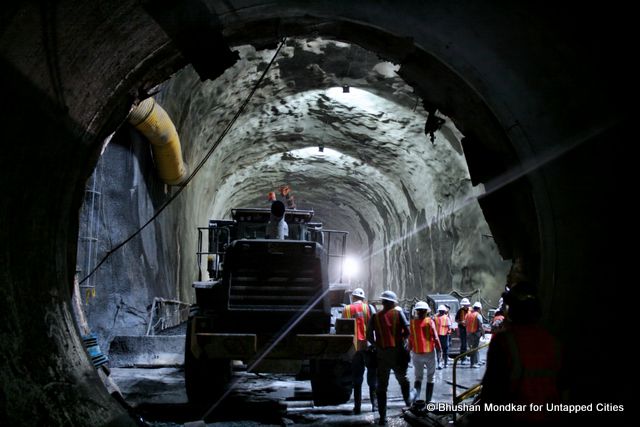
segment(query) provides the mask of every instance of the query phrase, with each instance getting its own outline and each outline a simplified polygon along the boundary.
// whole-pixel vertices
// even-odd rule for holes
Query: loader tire
[[[351,362],[339,360],[310,360],[312,394],[314,405],[319,406],[338,405],[346,402],[350,399],[353,387],[352,378]]]
[[[211,404],[222,395],[231,379],[232,371],[232,362],[228,359],[214,359],[196,358],[191,349],[191,321],[189,321],[187,328],[185,347],[184,372],[187,397],[190,403],[201,404]]]

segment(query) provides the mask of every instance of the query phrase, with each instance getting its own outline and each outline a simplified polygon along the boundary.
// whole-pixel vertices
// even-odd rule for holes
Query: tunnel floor
[[[372,412],[365,379],[362,411],[360,415],[352,415],[353,400],[338,406],[313,406],[309,381],[297,381],[293,375],[271,374],[258,374],[236,371],[237,382],[232,391],[223,402],[207,420],[207,426],[300,425],[371,425],[377,423],[378,414]],[[121,389],[126,400],[154,427],[169,427],[180,426],[187,422],[199,420],[208,408],[194,407],[188,403],[184,386],[183,369],[179,367],[161,367],[157,368],[113,368],[111,375]],[[403,401],[398,383],[392,375],[389,386],[388,399],[388,426],[410,426],[402,417]],[[433,402],[452,402],[452,367],[451,363],[448,368],[436,371],[435,384]],[[472,369],[467,365],[457,366],[457,382],[464,387],[470,387],[480,382],[484,373],[484,364],[478,369]],[[410,365],[408,374],[409,380],[413,385],[414,371]],[[485,361],[486,348],[481,351],[480,361]],[[425,391],[423,386],[421,396],[424,400]],[[459,393],[465,390],[460,388]]]

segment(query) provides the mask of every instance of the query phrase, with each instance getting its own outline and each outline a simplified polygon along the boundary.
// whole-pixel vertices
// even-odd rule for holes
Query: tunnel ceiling
[[[453,185],[458,185],[455,174],[466,174],[463,157],[450,148],[459,146],[457,131],[449,121],[438,137],[437,143],[430,143],[423,131],[426,115],[419,99],[396,73],[397,67],[356,46],[332,41],[298,39],[289,41],[245,112],[214,154],[215,170],[211,170],[215,184],[208,187],[215,192],[210,211],[212,215],[228,215],[230,198],[237,205],[264,205],[265,193],[284,183],[291,184],[300,208],[314,208],[332,223],[343,215],[330,206],[341,208],[354,198],[361,197],[385,211],[389,210],[408,215],[415,206],[425,207],[432,214]],[[242,61],[216,82],[200,84],[195,74],[187,70],[163,87],[162,103],[176,115],[181,134],[187,147],[196,144],[187,155],[187,162],[193,163],[199,160],[234,114],[274,52],[269,50],[257,52],[251,47],[241,47]],[[188,96],[188,113],[182,112],[175,102],[185,102],[185,88],[192,88]],[[350,93],[343,93],[342,85],[350,85]],[[391,210],[391,198],[397,206]],[[320,153],[320,145],[327,149]]]
[[[231,206],[266,206],[266,193],[286,183],[291,186],[299,208],[313,209],[331,227],[361,228],[354,212],[378,212],[377,219],[390,223],[394,217],[409,216],[424,209],[430,218],[455,190],[460,196],[470,189],[463,181],[467,174],[463,156],[452,148],[459,149],[459,133],[448,120],[433,144],[424,133],[426,114],[419,99],[395,71],[399,68],[354,45],[322,39],[293,39],[288,41],[248,108],[216,150],[204,177],[198,177],[198,193],[211,202],[206,213],[208,217],[228,216]],[[173,114],[185,145],[187,163],[192,164],[201,159],[233,116],[275,51],[258,51],[248,45],[237,48],[243,57],[239,63],[214,82],[201,83],[192,69],[185,70],[162,87],[161,103]],[[343,93],[342,85],[350,85],[350,93]]]

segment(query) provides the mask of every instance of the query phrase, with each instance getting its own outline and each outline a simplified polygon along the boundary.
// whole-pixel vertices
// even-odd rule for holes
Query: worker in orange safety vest
[[[493,318],[491,322],[491,326],[492,338],[494,337],[497,332],[503,329],[504,325],[505,318],[504,313],[502,309],[498,309],[495,313]]]
[[[431,311],[428,305],[425,301],[420,301],[415,304],[416,317],[411,320],[409,343],[411,351],[411,356],[415,371],[415,376],[414,389],[411,396],[411,400],[415,401],[420,394],[425,365],[427,369],[427,381],[425,401],[430,402],[433,394],[436,365],[437,360],[436,349],[441,351],[441,345],[435,325],[435,321],[426,315]]]
[[[483,324],[482,326],[483,320],[480,311],[482,308],[481,302],[475,302],[473,305],[473,310],[466,314],[465,319],[467,338],[467,342],[470,350],[476,349],[479,345],[481,337],[484,335]],[[476,351],[470,354],[471,364],[470,368],[479,368],[478,361],[478,352]]]
[[[451,332],[451,327],[452,323],[448,313],[447,307],[442,304],[438,306],[438,314],[434,317],[437,334],[438,335],[441,347],[440,356],[437,367],[439,369],[446,368],[448,363],[448,358],[449,336]]]
[[[356,351],[352,360],[352,375],[354,391],[354,406],[353,410],[354,414],[360,414],[361,410],[361,396],[364,371],[366,367],[367,373],[367,382],[373,412],[377,411],[377,401],[376,388],[377,384],[375,360],[375,347],[369,345],[367,338],[367,329],[371,316],[376,313],[376,309],[365,301],[366,297],[363,289],[357,288],[351,293],[352,304],[346,306],[343,311],[342,318],[351,318],[355,319],[356,339]]]
[[[486,418],[479,423],[484,425],[489,417],[492,424],[525,426],[532,425],[559,425],[558,414],[543,410],[531,410],[531,404],[543,405],[560,402],[562,386],[562,352],[558,341],[543,327],[538,323],[541,313],[540,305],[535,293],[535,288],[528,282],[519,282],[504,295],[504,305],[506,309],[506,321],[502,330],[498,331],[491,340],[487,357],[487,367],[482,383],[481,401],[484,403],[524,405],[527,410],[504,413],[492,413],[480,414]]]
[[[403,357],[406,353],[405,341],[409,334],[409,323],[402,309],[397,306],[397,295],[392,291],[384,291],[381,295],[383,310],[373,315],[369,323],[368,333],[367,337],[369,342],[376,345],[377,375],[378,385],[377,390],[379,425],[386,425],[387,393],[390,371],[393,370],[400,387],[405,404],[410,405],[410,385],[407,376],[408,361]]]
[[[461,302],[460,300],[461,308],[457,312],[455,318],[458,327],[457,330],[459,335],[460,341],[460,354],[466,353],[467,349],[467,339],[466,326],[465,319],[470,310],[470,301],[466,298],[462,298]],[[466,357],[461,359],[460,364],[463,365],[467,363]]]

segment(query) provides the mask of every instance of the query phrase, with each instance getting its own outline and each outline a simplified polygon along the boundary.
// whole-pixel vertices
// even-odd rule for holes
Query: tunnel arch
[[[85,356],[70,314],[69,303],[81,189],[98,155],[100,142],[125,118],[132,99],[159,83],[187,62],[159,26],[134,1],[95,5],[63,0],[55,11],[43,11],[32,5],[17,6],[2,17],[7,24],[0,36],[4,90],[12,108],[2,108],[9,136],[24,143],[8,147],[1,160],[8,179],[8,192],[2,203],[2,239],[6,244],[1,253],[3,326],[1,350],[3,388],[0,397],[0,420],[13,425],[41,423],[103,425],[125,421],[124,416],[101,388]],[[532,174],[507,197],[507,205],[526,220],[514,224],[500,211],[506,202],[486,199],[484,211],[498,238],[504,238],[504,255],[527,256],[534,271],[539,264],[548,314],[567,320],[577,311],[562,312],[579,281],[588,284],[590,301],[596,301],[595,282],[610,277],[603,266],[593,278],[580,270],[585,261],[593,261],[593,251],[573,254],[571,237],[581,227],[599,228],[599,219],[588,213],[571,224],[556,219],[582,210],[581,192],[564,201],[565,195],[553,187],[574,186],[571,174],[582,176],[592,168],[593,143],[621,139],[616,119],[620,117],[616,105],[595,111],[587,107],[587,101],[607,100],[608,89],[592,78],[601,68],[589,71],[562,30],[553,26],[542,41],[533,42],[519,27],[535,31],[542,30],[549,15],[528,5],[474,6],[434,2],[394,4],[382,3],[373,6],[366,2],[255,2],[247,7],[241,2],[209,3],[217,10],[226,37],[233,44],[244,42],[271,44],[280,36],[306,33],[310,30],[356,43],[402,64],[404,79],[412,83],[428,107],[435,107],[452,117],[468,140],[465,148],[473,180],[483,183],[514,165],[569,139],[586,138],[589,145],[569,160]],[[544,42],[553,37],[566,43],[551,50]],[[581,240],[589,248],[604,242]],[[611,180],[593,184],[606,190]],[[568,110],[560,99],[572,99]],[[26,213],[15,216],[16,204]],[[38,117],[40,126],[32,126],[32,117]],[[574,378],[575,390],[584,384]],[[50,151],[51,141],[56,141],[56,151]],[[508,225],[499,232],[503,219]],[[567,83],[575,75],[578,82]]]

